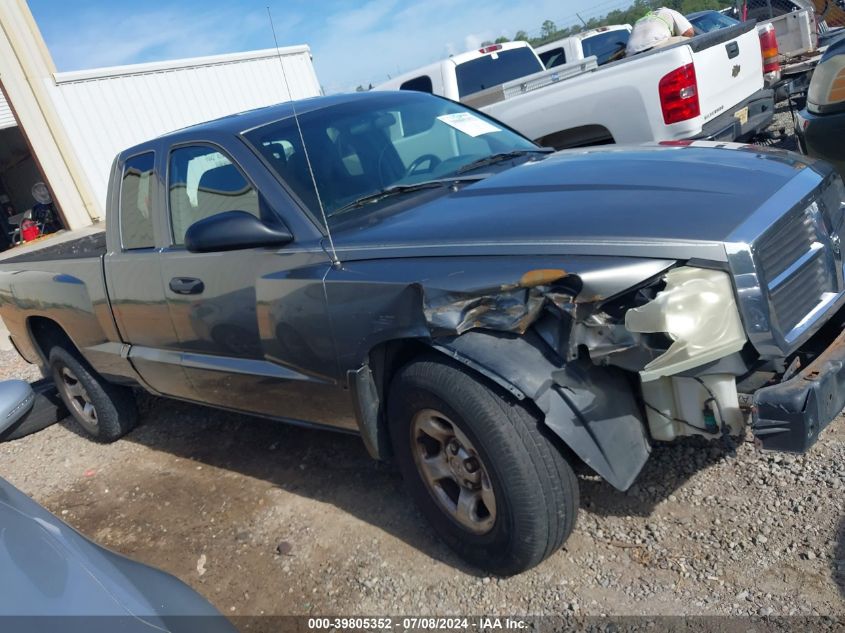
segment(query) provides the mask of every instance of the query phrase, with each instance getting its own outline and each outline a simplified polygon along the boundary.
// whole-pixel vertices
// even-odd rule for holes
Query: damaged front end
[[[558,305],[570,303],[577,294],[581,282],[576,278],[568,280],[569,274],[563,269],[536,269],[524,273],[516,282],[499,285],[495,288],[458,291],[443,291],[422,287],[424,314],[434,336],[449,334],[459,335],[471,329],[487,329],[523,334],[539,317],[547,304]]]
[[[367,285],[368,301],[381,307],[367,320],[377,331],[361,322],[362,344],[369,351],[382,341],[409,339],[424,342],[487,377],[518,399],[535,403],[547,425],[578,457],[612,485],[623,490],[631,485],[649,456],[651,439],[670,440],[682,435],[697,434],[712,437],[740,432],[745,421],[739,406],[735,378],[747,370],[739,355],[745,341],[728,275],[721,271],[679,265],[677,261],[624,257],[581,256],[558,258],[451,258],[397,262],[391,274],[409,282]],[[379,395],[371,368],[367,363],[351,373],[364,439],[375,455]],[[357,284],[329,285],[329,295],[342,289],[349,297],[363,292]],[[346,272],[365,281],[369,264],[359,264]]]
[[[507,282],[469,289],[457,285],[453,276],[445,287],[429,282],[421,288],[422,306],[434,348],[486,375],[518,398],[533,401],[544,416],[545,423],[578,457],[615,487],[626,490],[638,475],[651,450],[638,401],[635,376],[625,371],[627,365],[642,365],[662,353],[650,343],[654,337],[629,332],[624,325],[624,308],[644,304],[652,298],[660,284],[659,275],[675,263],[671,261],[582,258],[567,268],[533,268],[527,271],[499,270]]]
[[[729,277],[725,272],[686,266],[674,266],[674,262],[642,260],[622,263],[617,258],[611,266],[580,267],[577,272],[556,268],[531,269],[510,281],[488,289],[458,290],[422,288],[423,310],[436,348],[486,374],[496,382],[517,387],[510,392],[535,402],[544,415],[546,424],[586,463],[613,485],[623,490],[631,484],[649,455],[649,438],[666,441],[692,434],[714,437],[723,434],[739,434],[745,422],[736,387],[736,376],[747,370],[739,355],[746,342]]]

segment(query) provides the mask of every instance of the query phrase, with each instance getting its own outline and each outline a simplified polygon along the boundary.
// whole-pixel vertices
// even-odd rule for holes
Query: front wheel
[[[399,370],[392,383],[388,402],[391,439],[398,463],[411,495],[424,515],[447,544],[471,564],[494,574],[511,575],[530,569],[555,552],[571,533],[578,508],[578,487],[576,477],[561,450],[536,416],[518,402],[510,402],[448,359],[432,358],[414,361]]]
[[[137,423],[138,414],[131,388],[110,384],[97,374],[80,355],[63,347],[52,347],[49,356],[49,364],[55,384],[63,401],[76,421],[94,439],[105,442],[114,441],[130,431]]]

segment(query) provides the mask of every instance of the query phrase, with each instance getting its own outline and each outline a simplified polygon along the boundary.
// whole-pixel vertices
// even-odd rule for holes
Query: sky
[[[577,12],[584,20],[630,4],[630,0],[427,0],[423,1],[377,0],[352,1],[334,0],[152,0],[137,3],[126,0],[29,0],[29,5],[59,71],[66,71],[260,49],[274,47],[267,8],[270,8],[279,45],[309,44],[318,78],[327,93],[354,90],[356,86],[386,81],[389,77],[478,46],[482,42],[503,35],[510,37],[519,29],[536,36],[543,21],[549,18],[562,28],[578,21]]]

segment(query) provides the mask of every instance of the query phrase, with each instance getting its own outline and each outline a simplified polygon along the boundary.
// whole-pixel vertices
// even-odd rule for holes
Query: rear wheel
[[[468,562],[489,572],[504,575],[516,574],[535,566],[558,549],[572,531],[578,507],[578,482],[563,453],[535,415],[519,403],[509,401],[447,359],[432,358],[415,361],[400,369],[392,383],[388,401],[391,438],[397,460],[412,497],[439,535]]]
[[[73,417],[85,431],[95,439],[106,442],[114,441],[130,431],[137,423],[138,413],[132,392],[130,388],[108,383],[94,371],[78,353],[59,347],[53,347],[49,356],[49,362],[54,381],[62,399]]]

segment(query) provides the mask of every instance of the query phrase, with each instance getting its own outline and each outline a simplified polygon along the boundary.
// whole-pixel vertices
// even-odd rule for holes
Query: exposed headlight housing
[[[665,333],[674,341],[667,351],[647,364],[640,373],[641,380],[645,382],[691,369],[741,350],[746,340],[733,292],[729,275],[725,272],[691,267],[678,267],[665,274],[666,286],[653,300],[642,306],[628,310],[625,315],[625,326],[630,332],[647,333]]]
[[[818,114],[845,108],[845,50],[826,58],[823,58],[814,71],[807,94],[807,109]]]

